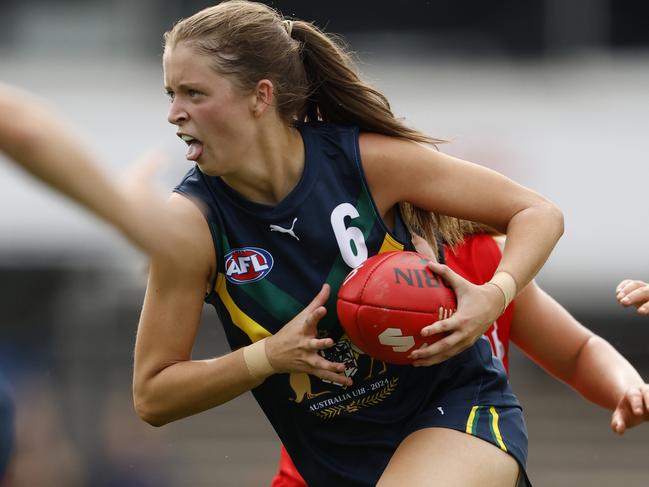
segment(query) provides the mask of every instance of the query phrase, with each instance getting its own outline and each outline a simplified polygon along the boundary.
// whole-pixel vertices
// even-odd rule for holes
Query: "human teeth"
[[[196,139],[188,135],[181,135],[182,140],[184,140],[186,142],[190,142]]]

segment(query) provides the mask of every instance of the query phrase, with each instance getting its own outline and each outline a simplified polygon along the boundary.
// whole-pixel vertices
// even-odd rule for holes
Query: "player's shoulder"
[[[368,132],[361,132],[359,136],[359,153],[361,165],[378,208],[384,211],[400,201],[412,201],[413,195],[419,193],[412,188],[425,186],[434,183],[433,167],[429,163],[441,156],[433,147],[409,139]]]
[[[184,193],[173,192],[167,201],[166,206],[176,224],[182,226],[186,233],[192,233],[200,235],[209,236],[209,229],[205,214],[207,210],[204,202],[198,198]]]
[[[431,156],[437,152],[435,149],[427,145],[405,138],[392,136],[371,132],[361,132],[359,135],[359,148],[361,156],[364,162],[382,162],[394,160],[406,160],[410,157],[421,157],[422,155]]]
[[[175,225],[182,229],[182,238],[178,238],[174,255],[187,265],[193,263],[200,268],[213,267],[215,259],[210,230],[202,208],[203,202],[189,195],[173,192],[167,202],[166,207],[170,214]]]

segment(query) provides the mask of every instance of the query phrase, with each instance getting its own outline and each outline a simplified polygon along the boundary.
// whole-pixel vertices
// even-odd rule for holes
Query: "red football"
[[[429,345],[442,338],[444,333],[422,338],[420,332],[422,328],[454,313],[456,309],[456,298],[452,289],[426,266],[430,259],[414,252],[396,251],[375,255],[350,272],[339,289],[337,303],[337,312],[340,323],[353,343],[365,353],[382,361],[395,364],[409,364],[413,362],[408,357],[410,352],[424,345]]]

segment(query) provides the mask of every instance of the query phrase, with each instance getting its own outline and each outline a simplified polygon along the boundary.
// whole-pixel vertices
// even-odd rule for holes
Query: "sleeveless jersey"
[[[277,205],[271,206],[248,201],[218,178],[205,175],[194,167],[175,190],[200,201],[214,239],[218,274],[206,301],[215,306],[231,348],[235,350],[277,332],[312,300],[325,281],[331,285],[331,295],[318,328],[319,337],[332,337],[337,344],[324,353],[327,359],[347,364],[346,375],[353,377],[354,385],[343,387],[303,373],[275,374],[251,391],[309,486],[374,486],[397,446],[410,433],[434,421],[429,416],[439,401],[470,397],[474,405],[463,405],[460,429],[470,414],[479,428],[474,408],[502,406],[518,414],[521,408],[506,384],[503,366],[493,361],[481,342],[442,364],[430,367],[395,366],[371,359],[351,343],[336,320],[335,297],[344,277],[369,256],[388,250],[412,249],[409,236],[397,214],[393,232],[386,227],[369,193],[360,161],[357,128],[323,123],[299,125],[305,148],[304,173],[295,188]],[[527,446],[518,440],[508,449],[499,436],[492,435],[524,465]],[[479,389],[469,395],[464,388],[471,386]]]
[[[452,269],[466,279],[476,284],[482,284],[490,280],[500,262],[502,254],[498,245],[490,234],[474,234],[466,237],[462,243],[453,249],[445,248],[443,254],[439,260],[444,262]],[[494,324],[490,326],[486,333],[492,347],[492,352],[494,356],[502,360],[508,371],[509,334],[513,312],[514,302],[512,302]],[[307,487],[285,449],[281,447],[279,469],[272,482],[271,487]]]

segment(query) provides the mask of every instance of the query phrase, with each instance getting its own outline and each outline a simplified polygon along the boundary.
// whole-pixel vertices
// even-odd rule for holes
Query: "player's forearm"
[[[517,214],[510,220],[507,230],[507,239],[502,259],[496,271],[506,271],[512,275],[516,282],[518,291],[522,290],[534,277],[545,263],[555,245],[563,233],[563,216],[560,210],[549,202],[528,207]]]
[[[612,410],[616,407],[624,392],[633,387],[641,386],[644,382],[639,374],[631,364],[606,341],[598,336],[592,335],[581,349],[576,361],[574,375],[565,378],[566,382],[588,400],[599,405]]]
[[[212,408],[227,402],[250,390],[260,384],[260,380],[252,378],[244,361],[242,349],[214,359],[179,362],[169,366],[154,374],[139,370],[137,362],[133,390],[135,408],[139,416],[148,423],[155,426],[161,426],[168,423]]]

